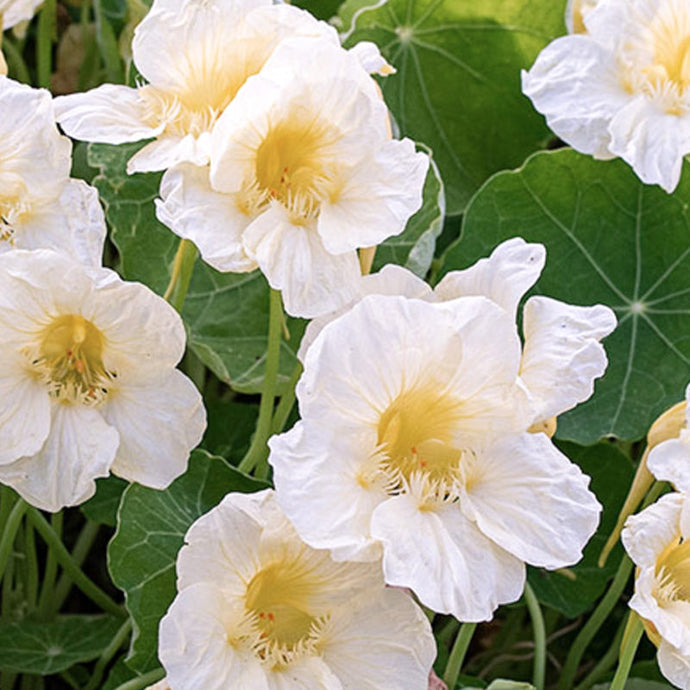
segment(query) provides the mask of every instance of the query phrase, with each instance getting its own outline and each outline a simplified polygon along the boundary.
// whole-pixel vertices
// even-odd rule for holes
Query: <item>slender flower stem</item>
[[[286,389],[277,407],[272,421],[271,434],[277,434],[282,432],[295,402],[296,386],[302,372],[302,365],[298,360],[295,366],[286,385]]]
[[[37,531],[45,541],[50,550],[55,554],[56,559],[65,572],[82,592],[105,611],[118,616],[126,615],[123,608],[116,603],[80,569],[60,539],[45,519],[37,509],[31,507],[27,514],[29,519]]]
[[[37,32],[36,47],[36,57],[37,79],[38,86],[44,88],[50,88],[51,84],[52,64],[52,51],[53,43],[57,37],[57,0],[45,0],[39,15]]]
[[[7,520],[17,499],[17,497],[13,490],[6,486],[0,484],[0,534],[4,529],[4,527]]]
[[[2,43],[2,47],[6,60],[10,74],[20,82],[28,84],[31,82],[30,72],[23,57],[21,52],[12,40],[7,36]]]
[[[33,527],[28,522],[25,524],[24,537],[24,545],[26,560],[26,598],[30,610],[33,610],[36,606],[38,594],[39,581],[38,568],[38,562],[35,544],[35,536]]]
[[[574,641],[562,670],[557,690],[565,690],[572,687],[580,662],[585,651],[613,609],[620,598],[631,574],[633,565],[630,559],[624,555],[614,578],[608,590]]]
[[[178,312],[181,312],[189,287],[194,267],[198,252],[195,246],[190,240],[181,239],[174,260],[170,281],[163,296]]]
[[[114,31],[110,23],[104,15],[103,4],[103,0],[94,0],[93,6],[96,32],[96,40],[105,66],[107,81],[112,83],[119,84],[124,83],[124,72],[117,39]]]
[[[51,618],[52,612],[53,590],[54,590],[58,564],[56,555],[53,550],[49,550],[47,556],[46,564],[44,574],[38,605],[39,616],[44,620]],[[63,513],[59,512],[51,516],[51,527],[59,541],[62,537]]]
[[[28,508],[28,504],[20,498],[12,509],[5,525],[0,542],[0,580],[4,576],[6,568],[11,556],[15,539],[24,515]]]
[[[603,675],[613,667],[617,660],[621,642],[623,635],[624,621],[619,627],[608,650],[589,673],[575,688],[575,690],[588,690],[601,679]]]
[[[524,597],[532,622],[534,641],[534,660],[533,683],[536,690],[543,690],[545,681],[546,659],[546,638],[544,621],[541,609],[538,600],[528,582],[525,585]]]
[[[100,686],[104,672],[107,666],[118,651],[130,636],[132,629],[132,621],[129,617],[123,624],[117,632],[110,643],[105,649],[96,663],[94,669],[93,673],[88,683],[83,690],[97,690]]]
[[[477,625],[476,623],[469,623],[467,622],[462,624],[457,635],[446,666],[443,679],[450,690],[455,688],[465,656],[470,644]]]
[[[241,471],[249,473],[261,462],[267,458],[268,454],[267,442],[271,434],[277,377],[279,368],[280,348],[281,342],[282,302],[280,292],[275,290],[271,289],[269,318],[268,341],[263,387],[256,430],[250,448],[238,467]]]
[[[359,256],[360,268],[362,275],[367,275],[371,272],[376,252],[377,246],[364,248],[359,249]]]
[[[165,676],[165,672],[161,669],[156,669],[118,686],[117,690],[141,690],[160,680]]]
[[[623,644],[619,664],[609,690],[622,690],[625,686],[639,643],[643,633],[643,627],[641,621],[635,612],[631,611],[629,617],[623,637]]]

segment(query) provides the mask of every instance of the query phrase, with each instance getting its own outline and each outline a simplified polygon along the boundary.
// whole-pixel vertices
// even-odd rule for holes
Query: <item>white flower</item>
[[[529,72],[523,72],[523,90],[532,100],[537,110],[544,114],[551,129],[575,149],[601,159],[622,157],[645,183],[661,185],[667,192],[672,192],[678,184],[684,155],[690,152],[690,4],[685,0],[600,0],[584,19],[586,34],[559,37],[544,49]]]
[[[584,20],[591,10],[595,8],[600,0],[568,0],[566,9],[565,22],[569,33],[586,33],[586,28]]]
[[[0,389],[0,481],[13,487],[23,498],[40,508],[53,511],[82,502],[95,492],[95,478],[107,475],[109,470],[128,480],[162,489],[186,469],[189,452],[199,441],[205,427],[205,414],[200,395],[192,383],[174,367],[184,353],[185,335],[180,317],[169,305],[142,284],[122,282],[111,270],[86,267],[60,254],[48,250],[14,251],[0,256]]]
[[[257,73],[283,38],[291,36],[326,37],[337,45],[337,35],[332,27],[316,20],[307,12],[284,4],[274,5],[268,0],[155,0],[150,12],[136,28],[132,46],[133,62],[148,83],[137,88],[107,84],[85,93],[56,98],[58,120],[65,131],[74,138],[116,144],[156,138],[129,160],[128,173],[163,170],[181,161],[203,166],[208,162],[211,149],[210,134],[218,118],[250,76]]]
[[[60,135],[54,121],[51,95],[47,91],[34,89],[4,77],[0,77],[0,253],[16,248],[30,249],[49,248],[70,254],[84,263],[100,266],[106,231],[105,221],[96,190],[80,180],[70,179],[71,157],[71,144],[68,138]]]
[[[306,353],[303,376],[296,388],[302,420],[292,431],[271,439],[271,461],[280,504],[304,540],[316,548],[330,548],[338,559],[370,560],[382,557],[386,583],[411,588],[424,604],[437,611],[452,613],[462,620],[487,620],[498,605],[518,599],[524,586],[525,562],[552,569],[575,563],[597,525],[600,507],[588,488],[589,479],[554,447],[546,435],[526,433],[536,413],[529,394],[520,380],[521,346],[513,316],[485,297],[465,297],[437,304],[400,297],[371,295],[325,327]]]
[[[14,26],[20,22],[29,20],[33,17],[37,8],[41,5],[44,0],[0,0],[0,31],[3,31]]]
[[[195,242],[205,261],[220,271],[249,271],[259,266],[273,288],[282,290],[286,311],[294,316],[315,317],[353,299],[360,273],[356,249],[375,245],[403,231],[408,218],[420,207],[428,160],[409,140],[390,140],[387,110],[374,83],[356,56],[327,41],[296,39],[282,42],[259,74],[248,81],[225,111],[214,129],[210,173],[187,164],[166,172],[161,188],[163,202],[158,205],[158,217],[178,234]]]
[[[524,343],[520,369],[521,382],[528,388],[536,412],[532,423],[538,423],[567,411],[592,396],[595,379],[603,375],[607,365],[606,354],[599,341],[612,332],[616,324],[615,316],[609,308],[601,305],[586,307],[574,306],[544,297],[531,297],[526,301],[523,312],[523,329]],[[529,244],[520,238],[512,238],[499,245],[490,256],[463,270],[449,272],[434,289],[406,269],[395,265],[387,265],[377,273],[363,277],[358,281],[359,299],[368,294],[397,295],[433,302],[445,301],[467,296],[484,296],[500,306],[515,320],[520,300],[538,278],[544,266],[545,250],[541,244]],[[325,325],[351,308],[352,304],[309,322],[297,355],[303,361],[311,344]]]
[[[385,588],[378,568],[371,564],[337,563],[324,551],[312,550],[300,540],[279,508],[271,490],[252,495],[229,494],[222,503],[191,526],[177,560],[178,595],[160,625],[159,653],[171,690],[202,688],[206,690],[288,690],[295,688],[334,690],[349,688],[360,690],[426,690],[430,668],[435,655],[435,643],[425,616],[406,593]]]
[[[640,615],[649,637],[658,648],[657,660],[664,676],[676,686],[682,688],[690,688],[690,527],[687,493],[671,493],[637,515],[629,517],[621,536],[625,548],[637,567],[634,595],[629,603],[630,607]]]

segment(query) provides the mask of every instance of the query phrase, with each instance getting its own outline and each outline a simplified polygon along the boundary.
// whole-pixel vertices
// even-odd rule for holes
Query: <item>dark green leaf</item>
[[[82,513],[89,519],[95,522],[113,527],[116,525],[116,517],[118,508],[122,494],[128,485],[126,481],[116,476],[112,475],[106,478],[101,478],[96,481],[97,487],[95,495],[85,503],[80,506]]]

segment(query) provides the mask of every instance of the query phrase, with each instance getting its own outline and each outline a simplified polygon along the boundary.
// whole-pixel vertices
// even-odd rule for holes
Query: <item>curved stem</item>
[[[12,548],[23,517],[29,506],[25,501],[19,499],[10,513],[3,530],[2,537],[0,540],[0,580],[4,575],[6,567],[12,553]]]
[[[161,669],[156,669],[123,684],[119,686],[116,690],[141,690],[165,677],[165,672]]]
[[[643,627],[638,615],[631,611],[626,628],[619,664],[609,690],[622,690],[625,686],[639,643],[643,633]]]
[[[610,646],[606,653],[601,658],[592,670],[588,674],[575,688],[575,690],[588,690],[601,679],[601,677],[613,667],[617,660],[621,642],[623,635],[623,630],[625,623],[625,618],[616,633]]]
[[[72,550],[72,556],[76,564],[81,567],[93,544],[97,536],[100,529],[100,525],[89,521],[83,527]],[[55,612],[59,611],[67,597],[72,587],[73,583],[70,578],[63,573],[58,581],[54,593],[52,607]]]
[[[303,368],[301,362],[297,361],[295,366],[286,385],[286,389],[275,411],[272,422],[271,431],[272,434],[277,434],[282,432],[294,405],[296,393],[296,385],[301,375]]]
[[[620,598],[631,573],[633,565],[630,559],[624,555],[614,578],[608,590],[574,641],[562,670],[557,690],[565,690],[572,686],[574,680],[584,652],[594,638],[596,634],[611,612]]]
[[[57,572],[58,565],[56,555],[52,549],[48,551],[39,600],[38,607],[39,615],[42,619],[46,620],[52,617],[53,610],[51,605],[53,600],[53,594]],[[51,516],[51,527],[58,540],[62,539],[63,513],[59,512]]]
[[[170,280],[163,297],[167,301],[179,312],[181,312],[190,284],[195,262],[197,257],[197,250],[194,244],[190,240],[182,239],[180,242],[175,256]]]
[[[279,291],[271,289],[270,294],[268,341],[263,387],[256,430],[250,448],[238,467],[241,471],[249,473],[261,462],[267,458],[268,454],[267,442],[271,434],[276,387],[279,364],[283,313],[281,295]]]
[[[457,635],[447,663],[443,678],[444,681],[450,690],[455,688],[466,653],[468,649],[477,625],[476,623],[466,623],[462,624]]]
[[[36,44],[36,57],[37,79],[38,86],[49,89],[51,85],[52,63],[52,51],[53,43],[57,37],[57,4],[56,0],[45,0],[39,15]]]
[[[543,690],[545,681],[546,659],[546,638],[544,621],[541,609],[537,598],[530,585],[526,581],[525,586],[524,597],[529,611],[532,622],[534,641],[534,660],[533,683],[536,690]]]
[[[107,612],[119,616],[125,615],[123,608],[117,604],[80,569],[60,539],[55,533],[49,524],[37,509],[31,508],[26,515],[46,543],[49,549],[55,554],[55,558],[62,567],[64,571],[73,581],[75,585],[89,598]]]
[[[105,649],[96,663],[94,669],[93,673],[88,683],[83,690],[96,690],[100,685],[105,669],[115,655],[130,635],[132,628],[132,621],[129,617],[123,624],[117,632],[110,643]]]

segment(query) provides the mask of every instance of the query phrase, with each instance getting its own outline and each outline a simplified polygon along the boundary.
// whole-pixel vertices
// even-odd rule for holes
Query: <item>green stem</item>
[[[129,637],[132,629],[132,622],[129,617],[123,624],[117,632],[110,643],[103,652],[95,665],[93,673],[88,683],[83,690],[97,690],[101,683],[105,669],[115,655]]]
[[[72,557],[77,565],[81,567],[93,544],[100,530],[100,525],[89,520],[82,529],[72,550]],[[58,581],[54,594],[52,607],[55,612],[59,611],[73,585],[72,581],[64,572]]]
[[[27,522],[25,526],[24,538],[26,562],[26,599],[29,605],[29,609],[32,610],[36,607],[39,583],[38,562],[36,551],[34,530],[32,526]]]
[[[619,627],[609,648],[599,661],[589,673],[575,688],[575,690],[588,690],[602,678],[604,674],[610,670],[616,662],[623,634],[624,622]]]
[[[301,375],[303,369],[301,364],[298,360],[295,366],[286,385],[285,391],[276,409],[273,419],[271,429],[272,434],[277,434],[282,432],[288,419],[294,405],[296,392],[296,385]]]
[[[45,0],[39,15],[37,32],[36,47],[36,57],[37,83],[39,87],[50,89],[51,84],[52,64],[52,55],[53,43],[57,38],[57,0]]]
[[[178,312],[181,312],[184,304],[191,280],[195,263],[197,256],[197,250],[194,244],[190,240],[182,239],[179,244],[174,260],[170,281],[163,296]]]
[[[29,519],[55,556],[65,572],[73,581],[75,585],[89,598],[107,612],[119,616],[125,615],[122,607],[117,604],[80,569],[62,542],[45,519],[37,509],[31,508],[28,512]]]
[[[476,623],[466,623],[462,624],[457,635],[446,666],[443,679],[450,690],[455,688],[466,653],[468,649],[477,625]]]
[[[119,686],[115,690],[141,690],[160,680],[165,676],[165,672],[161,669],[156,669],[123,684]]]
[[[546,638],[544,621],[541,609],[538,600],[528,582],[525,586],[524,598],[528,608],[532,622],[534,641],[534,660],[533,683],[536,690],[543,690],[545,681],[546,659]]]
[[[279,368],[280,351],[282,330],[281,326],[283,313],[281,295],[279,291],[271,289],[269,318],[268,341],[263,387],[256,430],[250,448],[238,467],[241,471],[249,473],[261,462],[267,458],[268,454],[267,442],[271,434],[277,377]]]
[[[0,484],[0,532],[3,530],[8,518],[17,499],[17,497],[13,490],[6,486]]]
[[[23,83],[30,84],[31,80],[29,70],[20,51],[12,40],[7,37],[3,41],[2,46],[8,66],[9,74],[17,80]]]
[[[110,22],[105,18],[102,4],[104,0],[94,0],[93,5],[96,33],[96,39],[105,67],[108,82],[119,84],[124,83],[124,72],[116,36]]]
[[[46,620],[52,616],[52,606],[53,592],[57,575],[57,568],[58,564],[57,557],[53,550],[48,551],[41,591],[38,606],[39,615],[41,619]],[[58,540],[61,540],[63,520],[63,513],[59,512],[51,516],[51,521],[52,529]]]
[[[577,673],[583,654],[611,612],[622,595],[631,573],[633,565],[629,558],[624,555],[614,578],[607,592],[591,615],[573,643],[564,665],[558,685],[558,690],[565,690],[571,687]]]
[[[625,686],[643,631],[643,627],[638,615],[631,611],[628,625],[624,634],[624,646],[621,650],[621,654],[619,664],[609,690],[622,690]]]
[[[25,501],[20,498],[13,508],[6,522],[0,541],[0,580],[4,576],[6,568],[12,554],[13,545],[23,517],[29,506]]]

